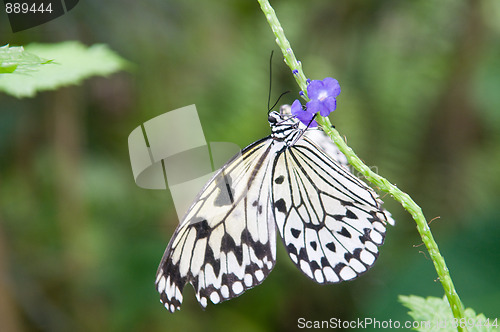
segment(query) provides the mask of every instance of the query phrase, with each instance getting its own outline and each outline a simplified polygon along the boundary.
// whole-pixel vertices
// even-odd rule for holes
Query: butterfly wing
[[[269,156],[272,152],[273,139],[265,138],[250,145],[218,171],[202,190],[191,206],[175,232],[164,254],[157,272],[156,285],[161,301],[168,310],[172,312],[179,309],[183,299],[182,292],[186,283],[191,283],[195,290],[197,299],[202,307],[206,308],[209,298],[214,304],[240,295],[246,290],[260,284],[274,267],[276,255],[276,237],[273,213],[269,203],[271,194],[270,188],[272,160]]]
[[[349,164],[347,158],[324,132],[323,130],[314,128],[310,128],[305,131],[304,135],[318,147],[322,149],[324,153],[328,155],[331,159],[345,168],[349,170]]]
[[[378,248],[384,241],[387,218],[381,207],[381,202],[373,190],[354,176],[346,169],[335,162],[307,137],[302,137],[297,143],[283,151],[276,159],[273,169],[272,198],[277,227],[291,259],[307,276],[319,283],[335,283],[355,278],[373,265],[378,255]]]
[[[309,139],[335,162],[340,165],[344,167],[347,171],[351,172],[350,166],[346,157],[332,141],[324,132],[323,130],[317,129],[309,129],[305,132],[305,136]],[[391,225],[395,225],[395,221],[392,217],[390,212],[384,209],[383,208],[383,212],[386,218],[387,223]]]

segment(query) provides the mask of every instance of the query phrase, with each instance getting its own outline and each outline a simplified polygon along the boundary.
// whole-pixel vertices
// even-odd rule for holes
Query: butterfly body
[[[378,254],[378,246],[382,244],[385,236],[385,224],[393,222],[388,213],[381,208],[382,203],[372,189],[355,177],[331,155],[316,145],[296,119],[286,114],[270,112],[271,135],[253,143],[225,164],[208,182],[197,196],[176,230],[165,252],[157,272],[156,285],[162,303],[171,313],[179,309],[182,302],[182,290],[186,283],[191,283],[195,290],[197,299],[202,307],[206,307],[209,300],[216,303],[241,295],[244,291],[261,283],[274,267],[276,260],[276,229],[290,257],[297,267],[310,278],[319,283],[334,283],[355,278],[372,266]]]

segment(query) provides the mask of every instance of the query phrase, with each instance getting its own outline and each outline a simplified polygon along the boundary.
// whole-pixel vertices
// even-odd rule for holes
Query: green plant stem
[[[318,115],[316,119],[328,136],[332,139],[354,168],[366,177],[366,179],[384,191],[389,193],[411,214],[417,225],[417,229],[431,257],[455,318],[459,320],[465,318],[463,305],[454,287],[449,271],[430,230],[421,208],[408,195],[384,178],[373,172],[360,160],[351,148],[347,145],[338,132],[332,126],[329,118]],[[269,24],[276,37],[276,41],[282,52],[286,63],[292,71],[292,74],[296,69],[294,76],[300,88],[304,93],[305,98],[307,101],[307,80],[302,70],[302,64],[298,62],[279,22],[274,10],[267,0],[258,0]],[[466,331],[466,329],[458,327],[460,331]]]

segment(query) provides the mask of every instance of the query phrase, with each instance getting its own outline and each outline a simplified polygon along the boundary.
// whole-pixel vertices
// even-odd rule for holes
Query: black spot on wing
[[[326,249],[327,247],[330,251],[335,252],[336,252],[336,248],[334,243],[332,242],[330,242],[326,244]]]
[[[320,267],[316,261],[310,261],[309,264],[311,268],[312,271],[314,271],[318,269],[320,269]]]
[[[347,218],[352,219],[358,219],[357,215],[352,212],[351,210],[347,209],[346,216]]]
[[[227,233],[225,233],[222,238],[221,245],[221,251],[226,252],[226,253],[233,252],[235,255],[239,264],[241,265],[242,264],[243,256],[242,248],[241,246],[237,246],[232,236]]]
[[[261,261],[265,256],[272,257],[270,250],[269,242],[264,244],[258,241],[253,241],[250,233],[247,228],[242,232],[241,239],[242,243],[244,243],[248,245],[248,246],[252,248],[257,258]]]
[[[321,263],[322,267],[326,267],[331,265],[330,264],[328,260],[324,255],[321,259]]]
[[[297,255],[297,251],[295,246],[292,244],[288,244],[287,247],[287,252],[293,254]]]
[[[310,245],[313,249],[314,250],[316,250],[317,246],[317,242],[316,241],[312,241],[311,240]]]
[[[284,181],[284,176],[282,175],[280,176],[275,179],[275,183],[278,184],[282,184]]]
[[[349,262],[354,256],[352,253],[348,252],[347,251],[344,255],[344,257],[345,261]]]
[[[351,235],[349,231],[344,227],[343,226],[340,232],[337,232],[345,237],[350,238],[351,238]]]
[[[299,253],[298,255],[299,259],[304,260],[307,262],[309,261],[308,254],[307,256],[306,248],[302,247],[304,248],[300,248]]]
[[[359,239],[362,244],[365,244],[367,240],[368,241],[369,241],[369,237],[368,239],[366,235],[361,235],[363,236],[359,236]]]
[[[253,202],[252,205],[252,206],[257,207],[258,213],[261,214],[262,214],[263,208],[261,204],[259,204],[259,203],[257,200]]]
[[[346,266],[344,263],[338,263],[333,269],[336,274],[339,275],[340,275],[340,271]]]
[[[359,236],[360,242],[364,244],[367,242],[365,241],[370,241],[370,235],[371,229],[369,228],[365,228],[363,229],[364,233],[363,235]]]
[[[208,224],[207,220],[199,218],[201,219],[199,220],[193,221],[192,226],[195,229],[196,233],[196,239],[202,239],[208,237],[210,234],[211,230]]]
[[[300,236],[301,232],[301,231],[297,229],[291,228],[291,232],[294,237],[297,238]]]
[[[263,244],[259,242],[255,242],[255,243],[253,247],[254,252],[257,258],[261,260],[265,257],[268,256],[270,256],[268,248],[268,246]]]
[[[360,257],[360,255],[362,251],[362,249],[360,248],[356,248],[353,252],[352,254],[354,258],[355,258],[360,261],[362,261]]]
[[[282,213],[286,213],[287,209],[286,204],[284,200],[285,199],[279,199],[278,201],[274,202],[274,205],[277,210]]]
[[[347,206],[354,207],[354,204],[352,202],[339,199],[338,199],[340,203],[344,206]]]
[[[215,260],[214,254],[209,244],[206,246],[205,257],[205,264],[210,264],[213,268],[215,275],[219,275],[220,271],[220,260],[216,259]]]

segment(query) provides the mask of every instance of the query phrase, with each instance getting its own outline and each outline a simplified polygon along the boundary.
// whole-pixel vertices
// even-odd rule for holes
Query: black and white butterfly
[[[378,248],[384,241],[387,223],[394,224],[390,214],[381,207],[382,203],[375,192],[363,182],[351,174],[347,167],[347,160],[334,144],[318,129],[308,129],[282,108],[281,112],[271,112],[268,117],[272,134],[251,144],[224,165],[208,182],[195,199],[177,228],[165,252],[158,269],[155,285],[160,295],[161,303],[171,312],[179,310],[183,299],[182,292],[186,283],[193,284],[198,302],[205,309],[209,300],[215,304],[239,296],[245,291],[263,282],[276,263],[276,230],[281,238],[290,258],[303,273],[320,284],[336,283],[353,279],[365,272],[373,265],[378,255]]]

